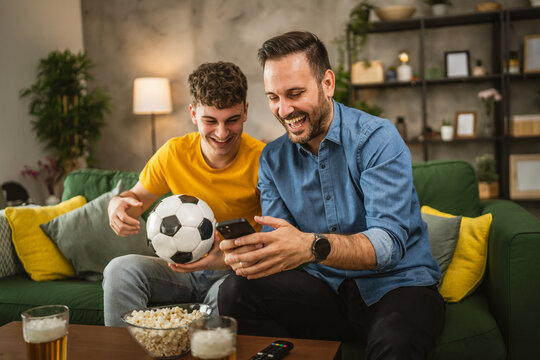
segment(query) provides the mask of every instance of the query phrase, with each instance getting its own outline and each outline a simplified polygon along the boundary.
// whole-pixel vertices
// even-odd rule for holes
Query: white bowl
[[[415,12],[416,8],[412,6],[400,5],[394,5],[375,9],[375,12],[379,19],[384,21],[393,20],[405,19],[411,17],[414,12]]]
[[[122,315],[122,320],[126,325],[128,331],[142,348],[154,359],[176,359],[187,353],[190,349],[188,331],[189,325],[193,320],[184,321],[182,325],[173,327],[169,326],[151,325],[139,325],[132,323],[134,321],[133,316],[134,312],[138,312],[142,311],[148,314],[152,312],[156,313],[160,310],[172,309],[177,306],[191,314],[196,310],[203,314],[199,317],[209,316],[212,312],[212,307],[206,304],[192,303],[188,303],[147,308],[130,311]],[[139,316],[143,314],[139,312]]]

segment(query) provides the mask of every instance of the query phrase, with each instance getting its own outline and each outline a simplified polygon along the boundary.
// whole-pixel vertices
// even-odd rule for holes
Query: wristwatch
[[[326,236],[322,234],[314,233],[314,240],[312,244],[312,252],[315,258],[311,263],[318,263],[326,259],[330,253],[331,247],[330,243]]]

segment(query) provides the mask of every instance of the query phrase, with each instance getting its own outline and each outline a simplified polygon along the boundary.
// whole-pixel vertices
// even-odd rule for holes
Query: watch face
[[[319,234],[315,234],[316,238],[315,238],[313,246],[313,250],[315,257],[317,261],[321,261],[326,259],[330,252],[330,244],[328,240],[325,236]]]

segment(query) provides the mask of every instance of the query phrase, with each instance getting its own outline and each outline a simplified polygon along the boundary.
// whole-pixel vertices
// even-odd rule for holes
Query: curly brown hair
[[[232,63],[222,61],[213,63],[203,63],[194,71],[189,76],[188,81],[190,89],[190,93],[194,101],[194,105],[199,104],[213,106],[219,109],[228,108],[240,103],[246,102],[247,92],[247,79],[238,66]]]

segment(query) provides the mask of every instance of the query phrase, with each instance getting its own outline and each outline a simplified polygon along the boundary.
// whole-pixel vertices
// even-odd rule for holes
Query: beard
[[[319,87],[318,96],[318,102],[317,106],[311,114],[303,111],[295,111],[287,116],[286,118],[282,118],[279,114],[275,114],[275,116],[280,122],[285,129],[291,141],[302,145],[306,144],[326,131],[326,125],[329,120],[329,115],[331,108],[330,103],[325,98],[321,87]],[[295,134],[287,125],[285,121],[299,117],[305,117],[305,121],[309,122],[309,128],[305,130],[306,134],[302,136]]]

